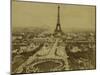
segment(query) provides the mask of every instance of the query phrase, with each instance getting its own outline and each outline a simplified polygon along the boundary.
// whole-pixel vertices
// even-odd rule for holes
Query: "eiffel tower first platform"
[[[60,19],[60,6],[58,4],[58,8],[57,17],[57,23],[56,27],[54,31],[54,36],[59,37],[63,35],[64,35],[64,34],[61,28]]]

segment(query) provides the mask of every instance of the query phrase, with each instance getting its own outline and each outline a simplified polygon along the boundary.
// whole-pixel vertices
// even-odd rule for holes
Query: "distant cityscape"
[[[49,33],[45,31],[47,30],[40,30],[39,32],[35,32],[33,29],[33,32],[26,31],[18,32],[12,32],[12,73],[27,73],[44,72],[60,71],[73,70],[80,70],[95,69],[96,65],[95,57],[96,49],[96,36],[95,32],[69,32],[65,33],[61,27],[60,20],[60,6],[58,6],[58,10],[57,23],[55,30],[54,28],[54,33]]]

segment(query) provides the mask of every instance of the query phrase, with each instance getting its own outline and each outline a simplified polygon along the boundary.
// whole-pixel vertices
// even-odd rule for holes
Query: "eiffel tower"
[[[59,36],[65,33],[62,32],[62,31],[60,23],[60,6],[58,4],[58,12],[57,19],[57,23],[56,28],[54,32],[54,36]]]

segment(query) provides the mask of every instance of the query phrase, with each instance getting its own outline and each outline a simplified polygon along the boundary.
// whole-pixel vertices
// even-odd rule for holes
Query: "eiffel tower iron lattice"
[[[58,35],[58,34],[62,35],[63,33],[61,28],[60,19],[60,6],[58,4],[58,8],[57,19],[57,23],[55,31],[54,30],[54,35]]]

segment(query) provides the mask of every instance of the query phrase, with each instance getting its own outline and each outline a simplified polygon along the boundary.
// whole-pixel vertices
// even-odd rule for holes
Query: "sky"
[[[46,3],[30,2],[25,2],[13,1],[12,4],[12,28],[19,28],[17,27],[22,28],[45,28],[49,30],[50,31],[54,31],[55,27],[56,29],[57,19],[57,10],[58,4],[50,3]],[[87,5],[88,6],[82,5],[77,5],[63,4],[59,4],[60,6],[60,23],[61,27],[64,32],[79,31],[95,31],[95,25],[96,27],[95,18],[95,6],[91,6]]]

